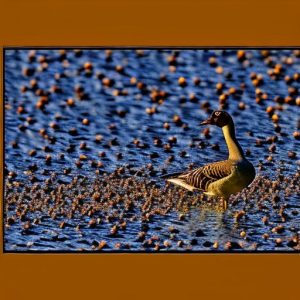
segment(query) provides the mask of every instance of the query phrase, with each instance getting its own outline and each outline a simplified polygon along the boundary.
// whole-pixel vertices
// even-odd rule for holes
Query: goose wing
[[[218,162],[215,162],[193,170],[185,173],[180,174],[177,178],[186,184],[194,188],[200,189],[206,192],[210,184],[214,182],[230,175],[232,171],[232,163],[229,161],[222,161]]]

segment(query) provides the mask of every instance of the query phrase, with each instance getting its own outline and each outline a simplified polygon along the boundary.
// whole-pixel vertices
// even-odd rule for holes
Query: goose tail
[[[194,192],[195,187],[192,186],[185,182],[183,179],[179,178],[178,177],[184,173],[182,172],[176,172],[178,173],[173,173],[164,175],[160,178],[166,179],[167,181],[179,186],[180,186],[192,192],[193,190]]]

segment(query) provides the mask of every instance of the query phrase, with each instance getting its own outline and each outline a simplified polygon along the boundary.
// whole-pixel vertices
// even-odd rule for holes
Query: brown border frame
[[[254,0],[250,1],[234,0],[151,0],[115,0],[107,1],[87,0],[83,1],[75,0],[26,0],[4,0],[1,6],[0,46],[57,45],[79,45],[100,46],[115,45],[122,46],[131,45],[140,46],[144,45],[169,46],[181,45],[190,46],[218,45],[231,46],[283,46],[300,45],[300,34],[299,19],[300,3],[296,0]],[[8,254],[0,253],[0,294],[3,299],[88,299],[92,297],[115,299],[195,299],[203,298],[224,299],[296,299],[299,277],[300,255],[273,254],[246,255],[232,254],[217,255],[209,254],[194,254],[190,255],[174,254],[159,255],[137,254],[116,254],[84,255],[58,254],[54,255]],[[1,116],[3,121],[3,110]]]

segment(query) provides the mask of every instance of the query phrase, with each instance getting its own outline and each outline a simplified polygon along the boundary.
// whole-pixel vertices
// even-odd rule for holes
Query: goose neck
[[[227,125],[222,127],[223,134],[228,148],[229,155],[229,159],[234,160],[240,160],[244,158],[244,156],[243,151],[236,138],[235,131],[235,127],[233,122],[231,122]]]

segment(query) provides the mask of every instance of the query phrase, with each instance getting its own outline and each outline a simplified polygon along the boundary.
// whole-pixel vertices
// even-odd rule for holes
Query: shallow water
[[[133,170],[144,168],[151,162],[156,172],[147,175],[163,187],[164,183],[160,177],[163,169],[170,173],[185,170],[191,162],[196,166],[227,158],[227,151],[220,128],[211,127],[209,140],[203,134],[199,123],[210,115],[200,106],[208,100],[212,110],[219,108],[219,102],[215,87],[218,82],[225,82],[224,92],[231,87],[239,88],[241,83],[245,84],[242,95],[235,97],[229,96],[227,111],[233,116],[237,130],[237,136],[243,149],[251,150],[249,158],[261,175],[273,179],[280,164],[284,164],[285,176],[292,176],[299,168],[299,151],[300,141],[293,138],[293,132],[299,130],[300,106],[283,104],[282,110],[277,112],[280,118],[281,134],[275,132],[273,123],[266,112],[266,107],[278,105],[273,101],[276,96],[287,97],[289,87],[283,79],[273,80],[267,73],[270,68],[265,63],[259,50],[247,50],[247,63],[237,62],[236,50],[186,50],[178,52],[176,72],[170,72],[168,58],[174,50],[145,50],[141,57],[133,50],[113,50],[110,62],[104,50],[84,50],[78,58],[73,50],[67,50],[64,62],[59,50],[36,50],[36,61],[28,62],[28,50],[5,50],[5,162],[8,169],[17,173],[17,180],[27,183],[32,175],[25,172],[35,163],[39,168],[35,172],[36,180],[41,182],[55,172],[57,178],[63,182],[70,182],[74,176],[83,175],[91,179],[96,178],[95,169],[101,172],[113,172],[117,167],[130,165]],[[216,251],[212,244],[219,242],[218,250],[224,250],[228,241],[245,243],[243,250],[274,251],[294,251],[285,241],[300,231],[300,199],[298,193],[280,200],[280,205],[287,205],[286,212],[289,217],[283,224],[288,228],[281,234],[272,234],[268,240],[262,239],[262,234],[269,232],[272,227],[283,222],[272,212],[261,211],[242,201],[224,213],[202,207],[191,208],[182,221],[178,219],[179,212],[173,209],[165,216],[154,216],[147,231],[146,239],[156,235],[170,242],[170,247],[165,247],[161,251]],[[5,229],[5,249],[9,251],[74,251],[80,249],[90,250],[94,241],[106,240],[108,245],[103,251],[113,251],[115,243],[129,244],[131,250],[140,251],[153,249],[136,241],[142,226],[140,219],[128,223],[126,230],[113,237],[109,235],[110,224],[104,222],[95,228],[84,227],[79,231],[74,230],[77,223],[89,221],[83,216],[70,220],[70,225],[63,229],[59,229],[60,219],[54,220],[45,217],[40,224],[24,234],[23,222],[19,221]],[[284,75],[292,76],[300,71],[300,58],[295,56],[292,50],[272,50],[270,55],[275,63],[281,63],[285,69]],[[55,85],[62,89],[57,93],[50,92],[49,102],[43,111],[35,107],[39,98],[36,94],[36,90],[30,89],[23,94],[20,90],[22,86],[29,86],[29,81],[34,78],[38,81],[38,88],[48,92]],[[268,95],[261,105],[255,102],[255,89],[249,77],[252,72],[263,75],[264,82],[259,88]],[[264,140],[275,134],[278,138],[274,154],[269,152],[269,142],[257,148],[256,139]],[[177,143],[168,151],[153,144],[153,139],[158,136],[164,144],[168,143],[168,137],[177,137]],[[161,105],[153,102],[150,95],[154,89],[165,91],[168,95]],[[221,74],[216,73],[215,67],[209,66],[209,59],[213,55],[225,71]],[[237,224],[233,218],[234,211],[247,210],[247,217]],[[98,72],[115,81],[112,87],[104,86],[99,78]],[[82,85],[87,96],[84,100],[78,99],[74,87]],[[176,125],[172,120],[174,115],[179,115],[184,123],[188,124],[188,130]],[[22,70],[27,67],[36,68],[35,74],[30,77],[22,76]],[[48,136],[56,138],[56,142],[52,143],[39,134],[39,129],[46,129]],[[133,76],[148,87],[143,91],[130,81]],[[44,71],[39,71],[41,56],[46,56],[48,66]],[[81,68],[87,61],[93,64],[92,72],[88,74]],[[270,212],[271,223],[266,227],[260,219]],[[80,169],[75,164],[82,153],[87,157]],[[149,116],[144,110],[156,105],[158,113]],[[182,76],[187,79],[187,87],[180,87],[177,80]],[[103,168],[92,167],[90,161],[103,162]],[[70,108],[66,103],[67,98],[74,98],[75,106]],[[135,147],[133,139],[139,139],[146,147]],[[169,226],[179,229],[175,237],[170,235]],[[288,151],[296,151],[297,159],[289,159]],[[114,69],[117,64],[125,68],[122,75]],[[277,248],[274,240],[279,237],[285,242]],[[26,113],[16,114],[18,106],[24,106]],[[202,79],[198,87],[193,84],[194,76]],[[44,159],[48,153],[52,156],[51,164],[47,164]],[[282,61],[287,57],[292,57],[293,63],[288,65]],[[36,120],[35,124],[29,124],[25,119],[30,116]],[[38,152],[33,158],[27,154],[32,148]],[[6,218],[14,214],[13,208],[7,208]],[[246,110],[237,109],[240,101],[246,104]],[[55,130],[48,125],[53,121],[60,127]],[[95,135],[100,135],[104,138],[99,143],[95,142]],[[243,230],[247,232],[247,240],[241,238],[240,234]],[[170,130],[163,129],[163,122],[169,122]],[[291,85],[299,90],[300,82],[294,81]],[[121,117],[116,112],[122,110],[126,112],[126,117]],[[190,101],[190,94],[195,94],[198,101]],[[87,144],[86,150],[78,147],[83,141]],[[221,150],[215,151],[211,146],[217,143]],[[24,132],[18,129],[19,124],[28,128]],[[184,241],[184,247],[178,247],[177,240]],[[198,229],[203,231],[203,236],[195,236]],[[127,90],[123,95],[116,95],[116,91]],[[198,146],[202,140],[206,144],[205,149]],[[258,169],[260,162],[266,166],[262,171]],[[166,81],[158,80],[162,74],[166,75]],[[86,118],[90,121],[88,126],[81,123]],[[68,132],[73,128],[78,129],[75,135]],[[175,156],[172,162],[167,161],[171,154]],[[12,147],[13,140],[19,144],[17,148]],[[98,157],[101,151],[106,153],[106,157]],[[68,151],[70,144],[74,145],[74,151]],[[271,162],[265,159],[270,155],[274,158]],[[178,154],[183,151],[187,153],[183,158]],[[63,172],[68,168],[72,171],[67,175]],[[150,157],[154,152],[159,155],[155,158]],[[58,79],[57,73],[66,75]],[[124,156],[120,159],[116,158],[118,153]],[[135,214],[139,217],[140,211],[136,209]],[[196,147],[189,147],[193,141]],[[110,142],[116,138],[118,143]],[[115,123],[115,128],[108,127]],[[257,200],[262,196],[257,193]],[[64,158],[59,157],[63,152]]]

